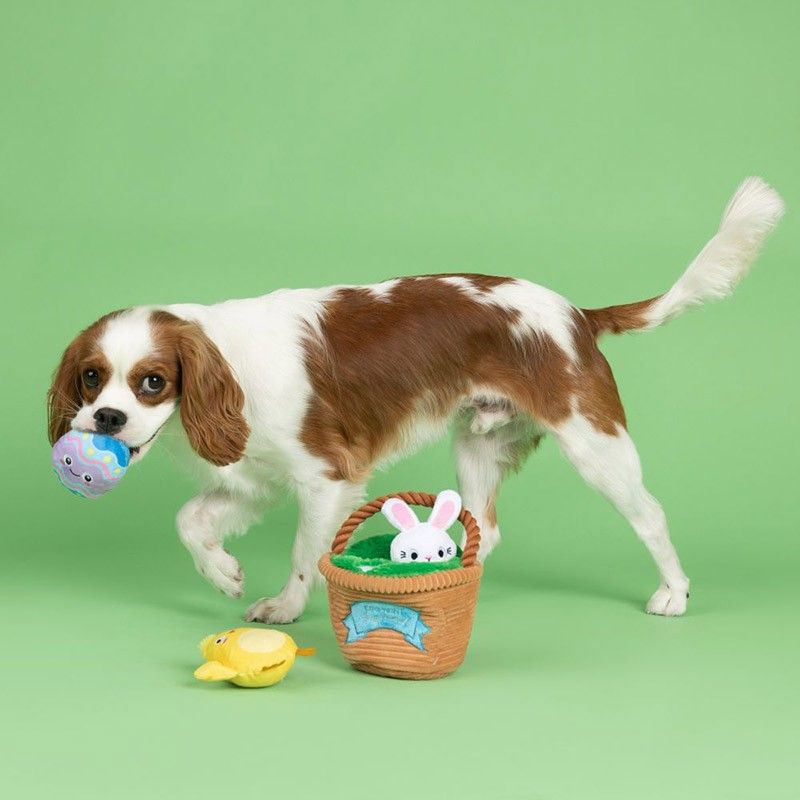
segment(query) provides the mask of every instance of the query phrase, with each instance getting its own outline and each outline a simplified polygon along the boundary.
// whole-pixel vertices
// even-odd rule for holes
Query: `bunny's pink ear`
[[[429,522],[432,526],[445,532],[455,521],[459,516],[462,506],[462,502],[458,493],[452,490],[444,490],[438,494],[434,506]]]
[[[415,527],[419,522],[411,507],[402,500],[398,498],[389,498],[383,505],[381,511],[393,526],[399,530],[406,530]]]

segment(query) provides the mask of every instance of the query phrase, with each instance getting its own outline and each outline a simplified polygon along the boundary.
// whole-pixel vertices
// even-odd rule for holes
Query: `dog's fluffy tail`
[[[618,333],[634,330],[647,330],[660,326],[689,308],[703,303],[708,300],[727,297],[746,274],[757,256],[764,240],[777,224],[784,212],[784,204],[778,193],[761,178],[751,177],[744,180],[727,205],[718,232],[704,247],[673,286],[664,294],[644,301],[598,309],[583,310],[597,336],[605,332]]]

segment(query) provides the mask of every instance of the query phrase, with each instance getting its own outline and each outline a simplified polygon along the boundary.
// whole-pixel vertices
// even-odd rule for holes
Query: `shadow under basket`
[[[380,511],[385,501],[395,496],[412,505],[433,507],[436,497],[430,494],[407,492],[377,498],[358,509],[344,523],[334,539],[330,553],[323,556],[318,566],[327,583],[331,620],[339,646],[345,658],[358,670],[382,676],[406,679],[429,679],[442,677],[454,671],[463,661],[470,637],[482,571],[477,559],[480,535],[479,527],[469,511],[463,508],[458,518],[466,533],[466,542],[461,557],[461,567],[414,576],[377,576],[343,569],[331,563],[331,556],[343,553],[351,536],[362,522]]]

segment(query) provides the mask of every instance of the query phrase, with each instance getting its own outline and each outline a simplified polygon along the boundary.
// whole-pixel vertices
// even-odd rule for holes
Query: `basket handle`
[[[398,492],[374,499],[353,512],[342,525],[334,538],[331,548],[332,554],[337,555],[342,553],[356,528],[367,519],[379,512],[386,501],[391,498],[398,498],[409,504],[433,508],[437,496],[426,493],[412,492]],[[466,544],[461,556],[462,567],[472,567],[476,562],[480,539],[480,529],[472,514],[463,507],[458,518],[466,533]]]

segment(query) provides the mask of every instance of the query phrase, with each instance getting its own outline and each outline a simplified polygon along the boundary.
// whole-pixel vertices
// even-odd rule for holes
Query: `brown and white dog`
[[[612,372],[596,344],[599,335],[655,328],[691,306],[729,294],[756,257],[760,245],[784,212],[780,196],[760,179],[750,178],[741,185],[724,213],[719,230],[669,291],[650,300],[593,310],[577,309],[557,293],[524,280],[468,274],[401,278],[374,285],[276,291],[265,296],[216,304],[140,307],[108,314],[81,333],[65,351],[49,395],[49,436],[53,442],[70,428],[107,432],[132,447],[134,463],[142,459],[166,425],[176,429],[166,440],[187,439],[206,488],[180,510],[177,528],[199,571],[215,586],[235,599],[243,594],[243,574],[237,560],[222,548],[225,536],[244,533],[279,491],[287,487],[298,495],[300,513],[289,579],[278,597],[260,599],[247,612],[246,619],[274,623],[294,621],[302,612],[321,557],[341,520],[358,504],[372,470],[455,426],[455,453],[463,503],[477,515],[482,531],[481,558],[500,541],[494,502],[504,474],[519,467],[548,432],[587,482],[604,494],[628,521],[653,557],[661,582],[646,608],[652,614],[679,615],[685,612],[689,584],[670,539],[663,510],[643,485],[639,457],[629,434]]]

